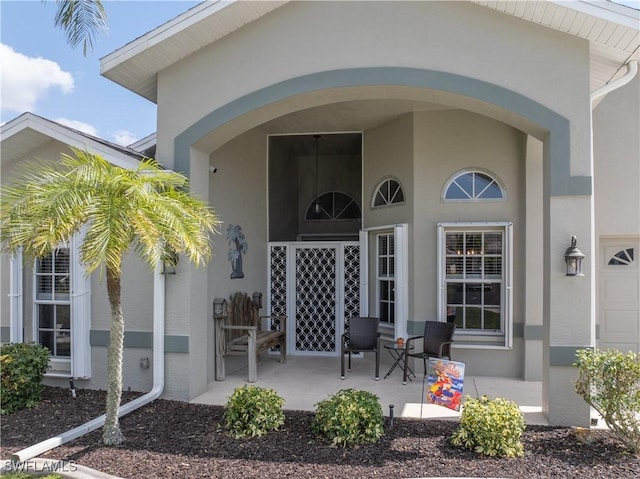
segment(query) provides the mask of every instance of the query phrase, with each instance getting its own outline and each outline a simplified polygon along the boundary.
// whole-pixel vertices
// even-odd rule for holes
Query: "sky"
[[[56,0],[0,0],[0,98],[1,112],[0,125],[28,111],[115,143],[128,145],[156,131],[156,105],[101,76],[99,59],[172,19],[201,2],[186,0],[104,0],[108,18],[108,31],[99,34],[93,51],[89,51],[85,57],[80,46],[74,49],[67,45],[63,32],[54,26]],[[640,9],[640,0],[617,0],[617,2]]]
[[[0,0],[0,99],[2,124],[27,111],[121,145],[128,145],[156,131],[156,105],[100,75],[100,59],[201,2],[184,0],[104,0],[108,18],[108,30],[98,35],[93,51],[88,51],[85,58],[81,45],[74,50],[67,44],[63,32],[54,26],[56,0]]]

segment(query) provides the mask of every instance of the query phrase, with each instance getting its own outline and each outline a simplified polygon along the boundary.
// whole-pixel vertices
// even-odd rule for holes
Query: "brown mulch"
[[[116,448],[101,445],[100,430],[57,448],[41,456],[69,461],[125,478],[275,478],[284,477],[307,478],[362,478],[381,477],[386,479],[431,476],[444,477],[559,478],[640,478],[640,456],[629,453],[610,431],[594,431],[590,444],[579,442],[570,428],[529,426],[523,436],[526,457],[516,459],[490,458],[450,446],[448,439],[457,427],[457,422],[432,420],[396,419],[379,443],[345,449],[330,447],[327,442],[313,435],[311,428],[313,412],[285,411],[286,421],[282,429],[261,438],[237,440],[225,434],[222,425],[223,407],[202,405],[166,400],[157,400],[121,419],[125,442]],[[104,413],[105,391],[79,390],[76,398],[72,398],[69,389],[45,388],[43,399],[34,409],[20,411],[1,418],[0,458],[7,459],[10,454],[81,424]],[[140,394],[124,393],[123,400],[128,401]]]

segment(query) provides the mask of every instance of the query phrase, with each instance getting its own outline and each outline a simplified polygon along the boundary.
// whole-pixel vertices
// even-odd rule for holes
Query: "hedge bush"
[[[275,390],[253,386],[244,386],[236,389],[226,404],[223,418],[225,423],[225,427],[232,436],[236,438],[262,436],[271,431],[279,429],[284,423],[285,419],[283,411],[284,398],[279,397]]]
[[[1,401],[0,414],[5,415],[21,409],[34,407],[41,399],[42,389],[41,381],[49,366],[50,351],[39,344],[32,342],[28,343],[16,343],[6,344],[0,347],[0,393]]]
[[[345,447],[354,444],[360,444],[368,442],[378,442],[384,433],[384,416],[377,396],[370,392],[351,389],[345,389],[316,404],[316,413],[313,420],[312,427],[315,434],[323,436],[331,440],[332,445]]]
[[[516,403],[502,398],[490,399],[485,395],[478,399],[468,397],[461,415],[459,427],[453,435],[451,439],[452,444],[470,449],[482,454],[490,456],[521,457],[525,454],[521,438],[525,428],[524,418]]]
[[[640,453],[640,356],[632,352],[625,354],[616,350],[598,350],[584,349],[577,352],[577,360],[574,364],[579,369],[579,377],[575,385],[576,392],[603,417],[607,425],[628,448],[636,453]]]

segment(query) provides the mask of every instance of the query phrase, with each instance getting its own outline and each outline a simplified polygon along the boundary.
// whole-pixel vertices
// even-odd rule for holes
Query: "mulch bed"
[[[527,427],[523,437],[525,457],[516,459],[490,458],[450,446],[448,439],[457,427],[457,422],[432,420],[396,419],[379,443],[345,449],[332,447],[325,441],[313,435],[311,428],[313,412],[285,411],[286,421],[283,428],[264,437],[236,440],[226,434],[222,427],[223,407],[202,405],[166,400],[157,400],[121,419],[125,442],[119,447],[106,447],[101,444],[100,430],[57,448],[41,456],[70,461],[124,478],[277,478],[284,477],[307,478],[359,478],[382,477],[386,479],[435,476],[440,477],[561,478],[640,478],[640,455],[630,454],[610,431],[594,431],[588,445],[578,440],[571,428],[536,426]],[[76,398],[72,398],[68,389],[46,387],[42,401],[34,408],[2,417],[0,455],[4,460],[12,453],[67,430],[104,413],[105,391],[79,390]],[[139,393],[123,393],[123,402],[133,399]]]

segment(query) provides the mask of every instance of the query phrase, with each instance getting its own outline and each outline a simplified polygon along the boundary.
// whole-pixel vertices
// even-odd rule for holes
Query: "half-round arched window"
[[[333,191],[324,193],[318,196],[317,200],[312,201],[306,211],[305,220],[338,220],[361,219],[361,210],[354,198],[347,194],[341,192]]]
[[[501,183],[496,176],[489,172],[478,169],[471,170],[465,169],[454,174],[447,182],[443,190],[443,199],[446,201],[497,201],[506,199],[506,193]]]
[[[397,179],[393,178],[384,178],[378,185],[375,190],[372,201],[372,208],[375,208],[394,205],[404,204],[405,200],[405,196],[403,188]]]
[[[627,266],[631,265],[634,261],[634,248],[628,248],[618,252],[609,259],[608,265],[615,266]]]

